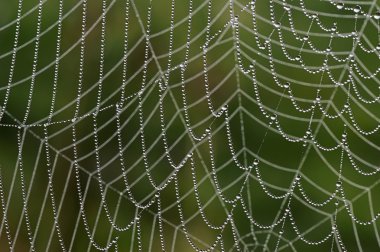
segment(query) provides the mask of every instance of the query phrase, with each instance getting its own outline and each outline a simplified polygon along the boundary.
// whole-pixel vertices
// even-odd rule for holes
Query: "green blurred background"
[[[325,201],[335,189],[340,167],[341,149],[329,152],[320,150],[311,142],[292,143],[286,140],[260,111],[251,76],[242,72],[236,64],[240,53],[244,68],[255,62],[256,76],[262,104],[269,114],[276,114],[283,130],[291,136],[302,137],[309,126],[317,141],[324,146],[336,146],[346,126],[350,150],[361,168],[368,173],[379,167],[380,136],[378,132],[367,136],[357,132],[347,114],[335,119],[328,119],[317,109],[314,114],[297,112],[286,91],[274,82],[268,51],[259,48],[255,39],[249,0],[213,0],[208,18],[209,1],[193,0],[189,61],[184,76],[190,122],[195,134],[200,136],[210,126],[215,157],[216,176],[226,198],[233,199],[243,186],[242,197],[254,219],[264,225],[270,225],[284,212],[290,198],[274,200],[264,192],[253,169],[249,175],[235,165],[229,148],[225,120],[213,117],[207,104],[202,47],[207,39],[207,24],[210,17],[209,35],[219,34],[207,44],[207,72],[213,108],[218,109],[227,104],[235,158],[242,164],[249,165],[256,159],[260,160],[259,169],[265,185],[272,194],[281,195],[288,191],[298,171],[302,176],[301,183],[309,197],[317,202]],[[142,97],[145,139],[150,172],[156,184],[164,183],[174,171],[165,156],[160,118],[158,81],[167,72],[169,58],[171,66],[168,88],[162,92],[165,129],[171,156],[177,164],[189,153],[193,153],[199,197],[209,222],[221,226],[232,206],[218,196],[212,174],[212,165],[207,141],[198,142],[192,139],[186,126],[179,65],[184,63],[186,55],[186,39],[189,21],[189,0],[153,0],[146,71],[144,67],[149,0],[131,0],[129,5],[126,98],[120,115],[123,156],[132,193],[139,202],[146,204],[156,191],[149,182],[144,164],[140,134],[137,92],[141,89],[145,71],[146,85]],[[15,70],[0,132],[0,162],[6,212],[15,251],[30,251],[22,193],[23,178],[27,195],[27,207],[32,231],[31,235],[36,251],[61,251],[48,186],[48,171],[43,124],[47,122],[52,101],[59,7],[59,0],[43,0],[41,33],[30,113],[26,123],[29,127],[17,128],[23,119],[33,78],[33,69],[39,1],[34,0],[23,1],[19,41],[17,47]],[[58,221],[66,251],[97,251],[90,243],[81,217],[75,174],[72,125],[78,91],[83,1],[64,0],[61,44],[57,90],[52,124],[47,127],[50,159],[52,163],[54,200],[59,211]],[[156,203],[140,213],[129,199],[123,182],[118,145],[115,105],[120,99],[123,80],[123,67],[126,8],[126,0],[107,0],[104,70],[100,111],[96,117],[101,173],[107,207],[118,226],[126,226],[137,213],[140,217],[142,251],[161,251],[158,207]],[[118,237],[118,251],[138,251],[136,225],[123,233],[113,229],[101,204],[92,112],[96,110],[99,82],[102,0],[87,1],[87,12],[82,93],[79,111],[80,120],[75,123],[78,164],[81,191],[85,198],[84,209],[93,239],[103,246],[113,238]],[[260,42],[270,37],[275,73],[281,83],[289,82],[295,98],[303,108],[311,106],[319,88],[323,105],[328,107],[328,113],[335,114],[342,109],[350,92],[350,103],[356,122],[367,132],[380,124],[379,103],[363,104],[346,86],[336,87],[327,74],[311,74],[304,70],[298,61],[290,61],[284,54],[278,34],[270,20],[270,1],[256,0],[255,12]],[[300,1],[274,0],[274,18],[281,22],[284,48],[292,58],[300,54],[307,67],[316,69],[321,67],[326,56],[315,52],[295,38],[290,28],[289,17],[283,6],[290,4],[296,32],[301,37],[306,36],[319,49],[324,51],[329,45],[336,56],[345,57],[351,52],[363,71],[375,72],[380,63],[377,53],[367,54],[350,38],[334,38],[330,45],[330,34],[315,24],[302,12]],[[275,251],[282,223],[270,230],[252,227],[239,203],[233,212],[235,235],[229,223],[222,232],[225,251],[238,251],[235,238],[241,251]],[[345,153],[342,165],[343,188],[355,214],[360,220],[369,220],[380,211],[378,175],[364,176],[354,170]],[[373,48],[378,44],[378,26],[373,18],[358,17],[356,22],[352,11],[338,9],[328,1],[304,0],[308,13],[317,13],[324,26],[331,27],[336,23],[339,33],[352,33],[356,26],[364,47]],[[208,248],[220,232],[207,226],[198,209],[190,165],[188,163],[178,172],[179,192],[187,231],[195,245],[202,249]],[[330,232],[335,210],[334,201],[323,207],[314,207],[307,203],[296,188],[291,201],[291,210],[300,231],[308,240],[320,240]],[[18,1],[0,0],[0,102],[6,98],[15,34]],[[348,251],[380,251],[379,222],[367,226],[355,224],[345,210],[343,201],[339,200],[337,222],[342,241]],[[187,241],[179,217],[174,184],[173,179],[160,194],[164,243],[167,251],[194,251]],[[334,238],[315,247],[300,241],[287,218],[278,247],[278,251],[341,251]],[[352,76],[357,82],[358,90],[366,100],[378,96],[379,82],[378,78],[364,79],[353,72]],[[343,83],[350,75],[349,64],[336,61],[330,57],[327,64],[331,70],[331,77]],[[363,11],[372,14],[377,11],[379,1],[344,1],[347,8],[360,4]],[[9,251],[3,209],[0,231],[0,251]],[[17,132],[20,132],[22,149],[22,171],[18,160]],[[231,11],[239,20],[238,29],[230,25]],[[170,22],[172,1],[174,5],[174,28],[171,35]],[[169,57],[170,36],[173,49]],[[219,244],[214,251],[223,251]]]

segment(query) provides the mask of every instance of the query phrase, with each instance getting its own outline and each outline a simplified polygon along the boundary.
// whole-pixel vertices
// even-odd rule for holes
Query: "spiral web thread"
[[[380,210],[377,201],[379,163],[379,58],[380,46],[378,1],[311,1],[306,0],[230,1],[133,1],[47,1],[27,2],[19,0],[14,8],[16,17],[11,18],[0,27],[0,34],[13,38],[2,46],[0,59],[2,63],[0,125],[2,151],[0,189],[2,216],[0,231],[1,250],[28,251],[255,251],[377,251],[380,246],[378,221]]]

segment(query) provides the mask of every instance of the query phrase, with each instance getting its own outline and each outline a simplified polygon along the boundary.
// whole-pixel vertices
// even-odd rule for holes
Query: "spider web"
[[[108,0],[96,1],[44,0],[2,2],[1,14],[0,79],[0,137],[1,155],[0,200],[1,206],[0,251],[306,251],[376,251],[380,246],[378,221],[380,208],[377,198],[379,187],[379,69],[380,46],[378,1],[334,1],[288,0],[246,1],[242,0],[208,1]]]

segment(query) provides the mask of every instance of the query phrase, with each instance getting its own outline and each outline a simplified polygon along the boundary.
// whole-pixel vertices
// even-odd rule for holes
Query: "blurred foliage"
[[[339,172],[340,150],[325,153],[311,144],[287,142],[260,112],[250,75],[242,73],[237,66],[237,53],[241,51],[243,67],[247,68],[254,61],[261,99],[266,111],[277,116],[282,127],[289,135],[302,137],[309,125],[318,142],[325,146],[333,146],[339,142],[346,123],[351,151],[361,160],[360,165],[371,171],[370,164],[379,166],[379,133],[364,137],[354,129],[347,115],[334,120],[326,119],[318,109],[313,117],[296,111],[286,92],[275,83],[272,75],[268,53],[257,46],[252,30],[252,13],[243,9],[250,2],[246,0],[233,1],[233,14],[239,18],[239,38],[231,25],[229,1],[212,1],[210,36],[222,29],[222,34],[209,42],[207,53],[207,68],[213,106],[218,109],[227,104],[234,148],[240,163],[247,165],[258,159],[262,179],[273,194],[280,195],[288,191],[298,170],[302,176],[302,184],[312,200],[323,201],[334,191]],[[17,132],[21,131],[23,171],[28,198],[27,205],[36,251],[61,251],[49,196],[43,124],[47,122],[51,104],[57,42],[58,0],[44,1],[37,68],[28,125],[20,130],[6,125],[21,125],[31,87],[38,12],[38,0],[28,0],[23,3],[20,38],[18,43],[15,70],[5,115],[0,128],[0,161],[4,192],[12,238],[17,239],[14,251],[30,251],[23,207],[17,139]],[[50,158],[52,163],[54,196],[59,212],[58,220],[66,248],[75,251],[93,250],[79,214],[80,205],[76,188],[71,120],[74,115],[78,88],[82,11],[83,1],[65,0],[56,102],[52,122],[58,122],[47,127]],[[119,236],[119,251],[137,251],[136,233],[132,231],[120,232],[113,230],[101,205],[94,141],[93,114],[96,107],[99,79],[102,1],[88,1],[85,44],[84,76],[79,116],[88,115],[75,124],[80,171],[81,190],[85,197],[84,210],[94,239],[100,244],[106,244],[112,237]],[[126,226],[136,214],[136,207],[128,198],[123,181],[119,158],[115,104],[120,100],[123,70],[123,49],[126,0],[107,0],[104,76],[102,85],[101,108],[105,108],[96,117],[100,149],[99,154],[108,207],[119,226]],[[202,47],[206,43],[208,1],[193,0],[193,9],[188,67],[184,77],[192,128],[199,136],[210,126],[212,130],[217,176],[226,198],[234,198],[243,184],[246,173],[234,165],[229,148],[224,118],[213,118],[208,107],[206,96]],[[131,0],[129,20],[126,97],[133,97],[125,101],[120,117],[124,159],[128,179],[137,200],[146,203],[155,192],[146,175],[142,153],[139,123],[138,100],[135,95],[142,86],[149,0]],[[164,155],[159,109],[159,88],[156,82],[168,69],[171,1],[153,0],[146,77],[146,88],[143,93],[144,132],[151,174],[157,184],[164,183],[173,171]],[[207,141],[196,143],[187,132],[182,101],[180,70],[170,71],[169,87],[163,94],[164,119],[171,157],[178,164],[189,152],[193,151],[199,193],[206,215],[214,225],[221,225],[231,207],[218,197],[213,180],[210,156]],[[334,114],[346,103],[347,87],[336,87],[326,74],[309,74],[296,62],[289,61],[284,55],[278,35],[270,21],[269,1],[257,0],[255,6],[260,42],[270,37],[276,73],[281,83],[290,82],[295,98],[305,107],[311,106],[318,89],[329,113]],[[342,179],[346,194],[358,218],[367,220],[380,211],[378,176],[363,177],[353,169],[345,154]],[[187,163],[178,174],[181,202],[188,230],[196,245],[206,249],[219,233],[207,227],[200,215],[194,192],[191,169]],[[292,211],[299,229],[310,240],[320,240],[330,231],[335,208],[333,203],[318,209],[307,204],[296,189],[291,201]],[[18,1],[0,0],[0,102],[5,98],[12,58]],[[365,227],[354,224],[340,202],[337,224],[347,251],[379,251],[378,223]],[[193,251],[182,231],[176,202],[174,185],[172,181],[161,193],[163,225],[166,249],[170,251]],[[242,193],[243,199],[252,209],[252,216],[260,223],[269,225],[284,211],[289,199],[273,201],[261,188],[253,170]],[[245,251],[275,250],[280,226],[270,230],[253,229],[239,205],[233,212],[241,249]],[[285,48],[292,58],[300,54],[308,67],[321,67],[325,56],[314,52],[293,36],[282,1],[276,0],[274,8],[276,20],[281,20]],[[190,1],[175,0],[172,67],[182,64],[185,58]],[[336,21],[339,32],[352,32],[356,23],[352,12],[339,10],[327,1],[305,0],[307,8],[311,13],[319,13],[324,26],[331,27]],[[309,33],[309,40],[323,50],[329,46],[329,34],[311,23],[301,10],[299,1],[287,1],[292,6],[295,27],[300,37]],[[140,213],[143,251],[161,251],[157,210],[157,203]],[[315,247],[300,242],[287,219],[279,246],[283,251],[337,251],[336,243],[331,240]],[[379,65],[378,55],[371,56],[356,48],[355,42],[347,38],[336,38],[330,46],[336,55],[345,56],[351,52],[373,73]],[[369,105],[352,102],[352,110],[359,125],[367,131],[377,126],[380,114],[377,103]],[[366,46],[373,47],[378,44],[377,25],[361,16],[356,24]],[[358,76],[359,88],[365,97],[378,94],[379,79],[362,80]],[[329,60],[333,78],[343,82],[349,75],[347,64]],[[233,249],[234,243],[231,225],[222,231],[226,250]],[[363,11],[374,12],[379,2],[351,1],[347,5],[360,3]],[[0,230],[0,251],[9,251],[3,219]]]

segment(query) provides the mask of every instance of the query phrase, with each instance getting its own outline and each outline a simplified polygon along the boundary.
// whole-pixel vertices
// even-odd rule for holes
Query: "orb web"
[[[0,200],[1,208],[0,247],[2,251],[312,251],[377,251],[380,245],[378,222],[380,211],[378,204],[379,140],[379,90],[380,15],[378,1],[244,0],[206,1],[114,0],[90,1],[85,0],[27,1],[19,0],[4,4],[0,21],[1,44],[0,49],[0,139],[1,153]]]

